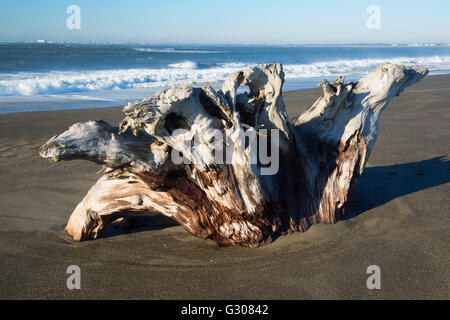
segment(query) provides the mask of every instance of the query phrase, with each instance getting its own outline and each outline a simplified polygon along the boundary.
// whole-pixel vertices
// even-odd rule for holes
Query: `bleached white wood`
[[[296,231],[305,231],[314,223],[333,223],[344,217],[346,205],[357,180],[363,169],[377,137],[380,113],[396,95],[400,94],[406,87],[422,79],[429,71],[420,67],[407,68],[385,63],[355,83],[344,83],[342,76],[331,84],[324,80],[320,84],[324,93],[306,112],[289,123],[282,96],[284,74],[281,64],[266,64],[246,68],[229,76],[224,82],[221,90],[216,91],[212,87],[194,88],[183,86],[166,89],[152,97],[129,103],[124,109],[125,117],[118,128],[101,121],[92,121],[72,125],[66,132],[54,137],[41,147],[40,155],[52,161],[86,159],[105,165],[103,175],[73,212],[65,229],[77,240],[94,239],[99,236],[106,225],[117,219],[154,212],[168,216],[179,222],[187,231],[199,237],[212,239],[221,245],[236,245],[254,247],[273,241],[278,236]],[[259,147],[242,139],[242,133],[256,136],[259,141],[265,141],[266,133],[264,129],[279,129],[279,169],[275,175],[265,175],[263,164],[251,162]],[[185,163],[173,163],[174,151],[183,155]],[[240,85],[248,85],[249,93],[237,93]],[[217,154],[218,146],[222,147],[224,154]],[[225,156],[232,161],[223,161]]]

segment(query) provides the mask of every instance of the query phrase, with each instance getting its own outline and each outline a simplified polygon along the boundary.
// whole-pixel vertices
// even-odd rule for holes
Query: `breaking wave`
[[[157,53],[186,53],[211,54],[222,53],[226,53],[226,51],[222,51],[204,50],[189,50],[185,49],[165,48],[134,48],[134,50],[142,52]]]
[[[53,94],[102,90],[108,90],[138,88],[160,88],[177,85],[202,85],[206,83],[217,83],[221,81],[229,74],[242,68],[257,63],[228,63],[202,64],[192,61],[186,61],[168,65],[167,67],[158,69],[128,69],[80,71],[57,71],[33,73],[18,73],[2,74],[0,78],[0,96],[20,95]],[[290,64],[284,65],[286,80],[297,80],[314,79],[324,77],[333,77],[339,75],[351,76],[363,74],[377,66],[387,61],[398,64],[411,65],[423,65],[433,72],[450,72],[450,56],[434,56],[430,57],[382,59],[360,59],[327,61],[308,64]]]

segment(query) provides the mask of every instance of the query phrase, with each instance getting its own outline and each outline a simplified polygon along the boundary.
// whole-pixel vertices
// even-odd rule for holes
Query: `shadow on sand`
[[[426,160],[393,165],[391,166],[366,167],[363,174],[358,181],[346,212],[346,219],[350,219],[366,211],[386,203],[396,198],[436,186],[450,182],[450,161],[443,156]]]
[[[164,229],[170,227],[179,225],[177,222],[163,215],[159,214],[149,213],[149,216],[141,216],[133,218],[130,217],[120,222],[116,222],[108,225],[102,234],[101,238],[106,238],[110,237],[124,234],[142,232],[142,231],[159,230]]]

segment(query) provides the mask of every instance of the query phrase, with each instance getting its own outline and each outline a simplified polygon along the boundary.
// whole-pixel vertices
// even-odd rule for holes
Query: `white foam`
[[[168,66],[173,68],[190,69],[197,69],[198,65],[196,62],[190,61],[184,61],[179,63],[169,64]]]
[[[284,70],[286,75],[286,79],[299,79],[323,77],[327,77],[341,75],[353,75],[364,74],[381,64],[388,62],[395,64],[408,65],[419,65],[427,67],[431,71],[450,70],[450,56],[434,56],[432,57],[420,57],[414,58],[406,57],[387,59],[362,59],[344,60],[326,61],[309,64],[289,65],[284,66]]]
[[[159,53],[190,53],[207,54],[224,53],[227,51],[223,51],[203,50],[185,50],[187,49],[178,50],[174,48],[134,48],[134,50],[142,52]]]
[[[200,68],[196,62],[190,61],[185,61],[179,63],[171,64],[165,68],[159,69],[130,69],[82,71],[57,71],[38,73],[3,73],[0,78],[0,96],[47,94],[59,94],[64,93],[139,88],[159,88],[177,85],[202,85],[206,83],[216,83],[224,80],[227,75],[255,63],[223,63]],[[284,65],[286,80],[305,80],[323,77],[333,77],[339,75],[345,76],[362,74],[387,61],[398,64],[413,65],[419,64],[428,68],[433,72],[445,70],[450,72],[450,56],[435,56],[431,57],[382,59],[364,59],[328,61],[309,64]]]

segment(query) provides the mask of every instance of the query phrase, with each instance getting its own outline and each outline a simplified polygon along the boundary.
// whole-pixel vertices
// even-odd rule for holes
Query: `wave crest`
[[[160,88],[178,85],[196,85],[208,83],[217,83],[224,80],[226,76],[233,72],[256,63],[220,63],[205,66],[191,61],[186,61],[170,65],[166,68],[158,69],[136,69],[98,70],[83,72],[62,71],[58,72],[2,74],[0,80],[0,96],[19,95],[52,94],[101,90],[109,90],[135,88]],[[299,64],[283,65],[287,80],[312,80],[323,77],[333,77],[339,75],[346,76],[364,74],[369,70],[387,61],[397,64],[413,65],[417,64],[425,66],[431,71],[450,71],[450,56],[436,56],[432,57],[381,59],[361,59],[328,61],[309,64]]]
[[[181,50],[173,48],[132,48],[135,50],[140,52],[159,53],[180,53],[207,54],[226,53],[226,51],[222,51],[204,50],[193,50],[181,49]]]

